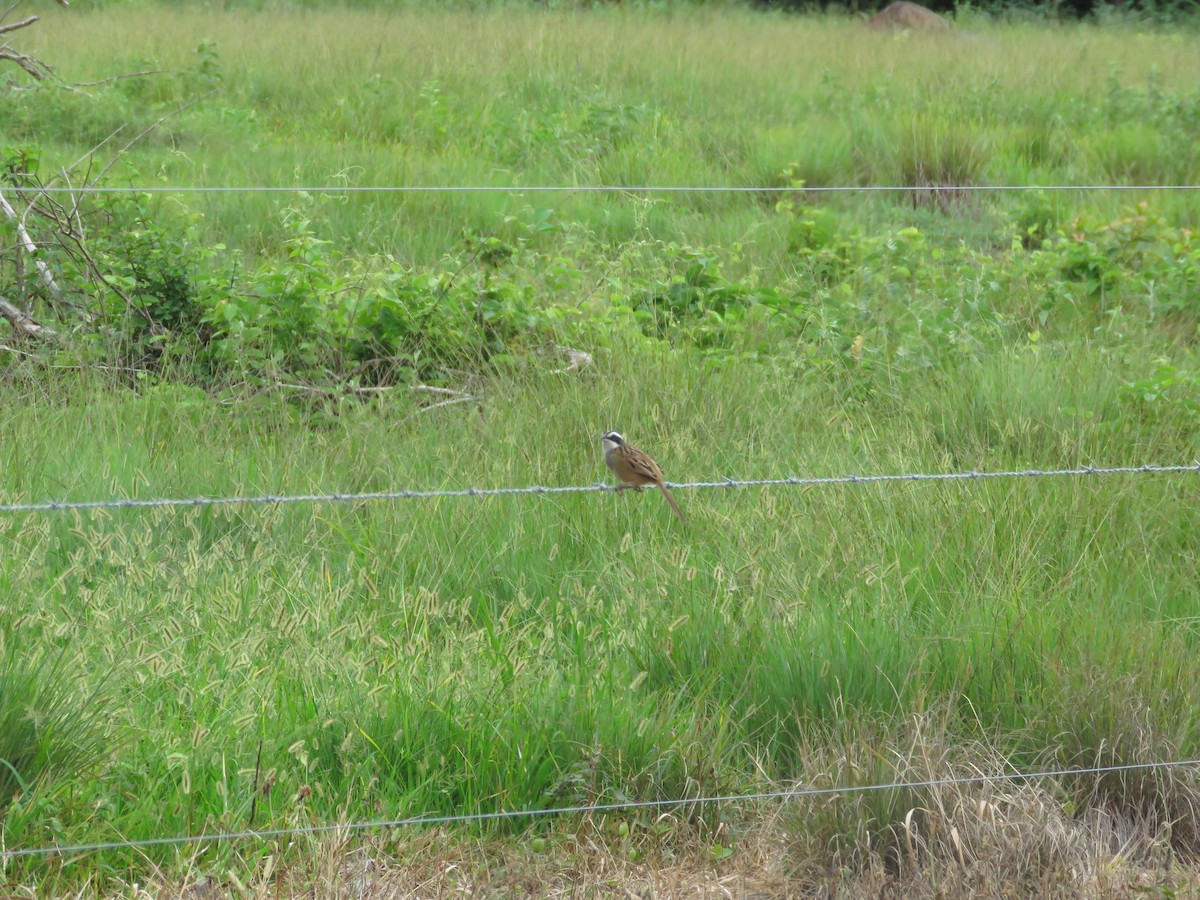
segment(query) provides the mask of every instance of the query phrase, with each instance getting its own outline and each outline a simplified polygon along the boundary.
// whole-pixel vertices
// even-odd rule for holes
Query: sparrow
[[[685,521],[682,512],[666,488],[662,469],[648,454],[628,444],[620,434],[614,431],[607,431],[602,437],[606,464],[622,483],[616,487],[618,491],[631,487],[639,491],[644,487],[650,485],[656,485],[681,521]]]

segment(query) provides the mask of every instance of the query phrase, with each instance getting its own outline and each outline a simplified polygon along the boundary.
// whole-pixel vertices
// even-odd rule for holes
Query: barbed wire
[[[58,846],[53,845],[0,850],[0,859],[85,853],[159,846],[287,837],[427,825],[476,823],[489,821],[634,810],[795,799],[896,790],[914,790],[1081,776],[1099,777],[1110,774],[1200,766],[1200,758],[1077,768],[1065,768],[1028,772],[1015,772],[822,788],[797,788],[749,793],[656,800],[633,801],[474,813],[414,816],[405,818],[311,825],[285,828],[220,832],[86,843]]]
[[[608,483],[594,483],[589,485],[543,486],[537,485],[512,487],[348,492],[159,498],[122,498],[99,500],[58,500],[0,504],[0,514],[34,513],[77,510],[126,509],[308,503],[338,503],[451,498],[479,498],[515,495],[551,495],[622,490],[621,486]],[[801,486],[854,485],[901,482],[968,481],[1000,479],[1147,474],[1200,473],[1200,460],[1191,464],[1120,466],[1014,470],[795,477],[764,479],[732,479],[678,483],[665,482],[665,486],[674,490]]]
[[[31,186],[27,189],[37,193],[74,195],[128,193],[164,194],[271,193],[318,193],[341,194],[366,193],[485,193],[489,192],[528,193],[728,193],[736,194],[944,192],[952,193],[1114,191],[1200,191],[1200,184],[1118,184],[992,185],[816,185],[812,186],[660,185],[565,185],[317,185],[303,186],[259,185],[169,186],[165,185],[123,186]]]

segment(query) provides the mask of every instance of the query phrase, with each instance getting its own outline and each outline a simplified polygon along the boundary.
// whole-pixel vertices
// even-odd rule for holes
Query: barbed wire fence
[[[214,832],[63,845],[51,845],[0,850],[0,860],[27,857],[63,856],[121,849],[141,849],[160,846],[281,838],[435,825],[480,823],[496,821],[641,810],[660,810],[680,807],[795,800],[900,790],[930,790],[1011,782],[1027,782],[1072,777],[1102,777],[1106,775],[1168,770],[1200,766],[1200,758],[1023,772],[1019,771],[967,776],[828,787],[801,787],[760,792],[621,802],[441,815],[421,815],[403,818],[330,823],[272,829]]]
[[[898,790],[930,790],[977,785],[1199,768],[1200,757],[1118,765],[1007,772],[911,781],[898,781],[831,787],[804,787],[747,793],[435,815],[319,824],[286,828],[210,832],[60,845],[0,848],[0,861],[107,852],[112,850],[337,834],[416,827],[699,806],[797,800]],[[1081,192],[1198,191],[1197,184],[979,185],[759,185],[337,185],[65,186],[49,184],[29,187],[35,193],[80,196],[92,194],[189,194],[266,193],[389,194],[467,193],[759,194],[924,193]],[[69,499],[0,503],[0,515],[127,509],[369,502],[554,495],[614,491],[617,485],[596,483],[583,485],[396,490],[367,492],[341,492],[73,500]],[[790,477],[665,483],[672,490],[833,486],[1133,475],[1200,474],[1200,460],[1189,464],[1082,466],[1068,468]]]
[[[270,839],[436,825],[463,824],[625,811],[806,799],[892,790],[916,790],[1071,777],[1101,777],[1109,774],[1200,767],[1200,759],[1178,759],[1132,764],[1055,769],[829,787],[805,787],[749,793],[437,815],[425,814],[402,818],[318,824],[291,828],[231,831],[33,847],[0,848],[0,860],[49,857],[188,844]],[[80,510],[411,500],[445,498],[480,498],[500,496],[539,496],[616,490],[616,485],[598,483],[589,485],[504,487],[484,489],[427,490],[162,498],[134,498],[81,501],[54,501],[0,504],[0,514],[35,513]],[[709,489],[759,487],[831,486],[942,482],[976,482],[980,480],[1200,473],[1200,461],[1189,464],[1124,466],[1084,466],[1075,468],[829,476],[668,483],[674,489]]]
[[[537,485],[504,487],[321,493],[145,498],[120,498],[97,500],[50,500],[37,502],[0,504],[0,514],[39,513],[74,510],[96,510],[317,503],[349,503],[450,498],[482,498],[519,495],[551,495],[616,491],[624,488],[614,484],[598,482],[586,485],[545,486]],[[673,490],[834,486],[892,483],[956,482],[1007,479],[1200,473],[1200,460],[1189,464],[1086,467],[997,471],[924,472],[759,479],[725,479],[717,481],[665,482],[665,486]]]

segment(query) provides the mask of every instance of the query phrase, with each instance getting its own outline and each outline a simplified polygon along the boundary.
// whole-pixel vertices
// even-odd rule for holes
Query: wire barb
[[[274,505],[298,503],[341,503],[452,498],[481,498],[516,495],[549,495],[613,491],[616,485],[599,482],[587,485],[545,486],[540,485],[513,487],[382,491],[358,493],[341,492],[171,498],[126,498],[99,500],[52,500],[36,502],[0,504],[0,514],[38,513],[70,510],[129,509],[250,505]],[[725,479],[720,481],[680,483],[666,482],[665,486],[673,490],[755,487],[856,485],[909,481],[916,482],[1082,476],[1107,476],[1129,474],[1145,474],[1200,473],[1199,462],[1185,465],[1154,465],[1097,467],[1089,466],[1061,469],[1037,469],[985,472],[918,473],[777,478],[773,479]]]

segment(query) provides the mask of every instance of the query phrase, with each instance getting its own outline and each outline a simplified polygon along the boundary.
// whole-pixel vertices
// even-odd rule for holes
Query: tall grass
[[[1009,25],[933,42],[872,34],[851,19],[794,17],[743,10],[547,10],[505,6],[481,10],[412,8],[305,11],[278,28],[279,12],[193,10],[171,5],[50,13],[28,36],[28,49],[59,65],[65,78],[91,80],[123,71],[163,68],[169,74],[125,81],[95,97],[63,95],[51,102],[9,94],[0,141],[34,141],[52,151],[53,166],[72,161],[127,123],[129,134],[198,95],[205,99],[164,123],[131,151],[132,183],[271,185],[777,184],[788,167],[812,184],[1018,183],[1190,182],[1200,177],[1200,160],[1192,136],[1200,76],[1186,33],[1143,33],[1127,27]],[[554,208],[561,216],[624,240],[632,235],[625,198],[567,195],[354,196],[330,209],[323,231],[338,244],[427,263],[454,249],[464,228],[485,233],[527,204]],[[655,236],[730,243],[770,229],[770,210],[749,197],[681,197],[659,198],[671,211],[652,223]],[[210,239],[273,253],[281,241],[272,212],[287,200],[261,194],[182,199],[203,216]],[[883,198],[878,213],[889,221],[906,221],[903,198]],[[1172,214],[1196,222],[1194,196],[1172,196]],[[1122,200],[1098,193],[1083,204],[1111,213]],[[775,268],[785,261],[768,239],[761,248],[763,264]]]
[[[65,641],[89,672],[124,666],[110,723],[128,747],[75,789],[105,812],[76,820],[77,834],[141,836],[253,824],[292,822],[299,805],[317,819],[505,808],[727,790],[804,775],[802,749],[850,716],[889,721],[947,703],[961,739],[982,739],[1020,764],[1128,761],[1196,753],[1193,588],[1198,577],[1190,480],[1117,478],[685,494],[686,530],[654,496],[597,495],[9,517],[1,575],[10,596],[38,597],[29,614],[8,617],[24,646]],[[1030,366],[1003,355],[952,386],[912,381],[890,411],[798,392],[788,379],[749,379],[738,369],[697,373],[687,360],[613,352],[588,379],[528,375],[493,382],[479,411],[449,409],[417,418],[401,398],[311,427],[284,403],[253,404],[231,414],[168,389],[106,399],[80,384],[86,404],[10,406],[5,433],[23,452],[3,476],[5,497],[144,495],[589,482],[601,475],[596,435],[613,424],[654,450],[674,478],[1065,465],[1187,458],[1197,434],[1130,417],[1116,397],[1123,379],[1103,354],[1083,349]],[[1103,421],[1079,430],[1061,410],[1087,401]],[[37,842],[32,823],[16,822],[9,843]],[[634,399],[652,378],[654,402]]]
[[[78,675],[71,672],[63,657],[47,646],[21,648],[9,632],[0,644],[0,811],[12,813],[8,806],[16,797],[27,797],[59,781],[84,778],[92,765],[112,752],[112,739],[105,731],[106,699],[101,678],[77,687]]]
[[[104,749],[50,760],[39,784],[9,752],[6,846],[749,790],[796,781],[836,784],[975,768],[1155,761],[1199,753],[1194,599],[1200,575],[1194,478],[1132,476],[681,492],[686,527],[653,495],[588,494],[10,515],[0,518],[3,647],[62,649],[87,682],[13,656],[12,722],[44,707],[61,726],[46,746]],[[1015,251],[1108,199],[999,198],[942,205],[858,197],[784,216],[762,197],[486,196],[361,196],[312,205],[315,235],[347,248],[347,266],[384,251],[432,267],[469,232],[528,241],[508,274],[566,317],[648,303],[653,327],[595,335],[592,366],[568,373],[518,341],[463,378],[478,402],[422,411],[402,386],[360,403],[232,389],[216,397],[160,374],[131,380],[13,352],[4,369],[2,499],[215,495],[595,482],[604,475],[597,436],[615,427],[659,458],[671,480],[1172,462],[1196,456],[1200,388],[1186,251],[1166,288],[1135,277],[1163,230],[1134,214],[1044,257]],[[1184,139],[1197,101],[1197,57],[1181,39],[1125,29],[988,27],[978,41],[929,44],[865,34],[853,22],[708,10],[315,10],[289,18],[155,5],[46,16],[35,51],[79,80],[154,63],[176,75],[117,83],[92,97],[6,93],[0,141],[40,141],[47,159],[84,151],[128,117],[144,124],[195,92],[217,90],[132,150],[121,179],[210,184],[415,183],[902,183],[912,188],[1026,180],[1195,179],[1196,149]],[[1196,853],[1194,778],[1185,774],[1072,781],[1003,793],[891,791],[810,808],[788,852],[855,876],[965,856],[958,841],[971,834],[993,880],[1066,879],[1084,857],[1073,811],[1140,822],[1138,854]],[[720,355],[676,337],[658,306],[689,295],[685,273],[708,253],[753,286],[788,285],[798,329],[756,345],[751,320]],[[99,878],[138,880],[153,866],[216,872],[275,865],[230,845],[117,852],[74,870],[18,861],[11,878],[52,890]],[[275,198],[249,194],[171,199],[201,221],[193,237],[283,255]],[[680,827],[699,841],[722,841],[737,812],[684,810]],[[1006,811],[1017,839],[960,821],[968,797]],[[1042,803],[1059,843],[1015,813]],[[1161,205],[1178,225],[1196,213],[1186,196]],[[848,225],[889,236],[875,244],[847,237]],[[694,327],[726,339],[711,308]],[[975,257],[942,252],[969,238],[982,248]],[[960,839],[931,829],[957,816]]]

